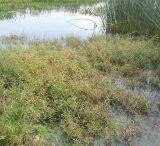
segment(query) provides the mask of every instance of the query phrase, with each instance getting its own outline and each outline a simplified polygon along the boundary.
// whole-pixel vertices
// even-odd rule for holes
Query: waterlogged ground
[[[133,123],[134,127],[137,128],[137,132],[129,139],[126,142],[124,138],[119,139],[117,143],[112,144],[111,146],[122,146],[126,145],[133,146],[159,146],[160,140],[160,111],[158,105],[158,104],[160,101],[160,90],[152,86],[151,79],[151,75],[152,77],[154,76],[151,71],[149,71],[147,72],[148,76],[145,78],[147,78],[147,82],[143,88],[141,87],[140,86],[138,82],[136,84],[133,88],[130,88],[127,84],[127,82],[125,78],[120,77],[116,79],[112,79],[112,77],[107,81],[114,87],[119,87],[129,91],[133,91],[134,93],[138,95],[142,95],[150,98],[151,104],[151,111],[149,115],[148,116],[136,117],[136,119],[134,119],[130,116],[124,113],[121,107],[111,108],[111,110],[114,114],[119,120],[121,122],[124,124],[126,123],[127,124]]]
[[[115,71],[113,71],[113,76],[110,75],[106,69],[111,65],[108,61],[110,60],[112,63],[111,70],[115,67],[114,64],[117,60],[120,61],[117,57],[117,52],[121,60],[125,61],[125,57],[129,56],[136,57],[137,53],[132,51],[133,48],[137,48],[141,43],[141,47],[138,54],[141,53],[141,57],[145,57],[146,53],[145,49],[147,49],[147,52],[151,51],[154,47],[155,50],[156,45],[154,46],[151,45],[152,41],[150,43],[144,40],[139,40],[135,41],[134,39],[114,37],[109,37],[105,39],[100,37],[91,38],[84,42],[78,38],[74,37],[71,37],[61,40],[44,41],[40,40],[30,40],[25,37],[12,36],[10,37],[1,37],[1,41],[4,48],[14,49],[24,47],[32,50],[35,46],[40,50],[45,47],[45,49],[52,48],[54,51],[55,47],[61,47],[58,42],[60,41],[63,47],[71,50],[77,48],[77,53],[83,56],[89,57],[89,62],[99,70],[105,72],[106,76],[103,80],[107,83],[107,87],[110,86],[112,90],[119,88],[125,90],[125,94],[132,93],[137,96],[144,97],[151,102],[151,110],[148,115],[144,116],[138,115],[134,116],[126,111],[132,111],[134,111],[135,105],[139,103],[137,103],[137,99],[133,100],[129,101],[129,107],[127,106],[128,102],[121,100],[127,103],[123,105],[128,109],[124,110],[122,107],[115,104],[111,104],[109,111],[121,126],[121,133],[117,140],[110,142],[107,146],[159,146],[160,140],[160,113],[158,105],[160,102],[160,91],[159,84],[153,84],[153,80],[157,78],[155,73],[156,71],[146,70],[146,72],[140,71],[140,73],[144,75],[144,82],[142,84],[140,79],[135,78],[134,82],[129,82],[128,78],[123,77],[118,75],[114,75]],[[58,128],[52,131],[47,139],[47,146],[66,146],[63,130]],[[104,138],[100,137],[93,140],[93,146],[106,146]],[[128,75],[133,74],[130,71],[135,62],[128,60],[127,65],[131,65],[131,69],[124,72]],[[97,58],[105,57],[104,51],[107,54],[107,48],[110,48],[110,55],[102,61],[101,59],[97,61]],[[149,53],[147,58],[150,58],[149,64],[153,61],[152,65],[155,65],[154,62],[156,58],[152,60]],[[129,49],[130,51],[122,58],[123,53]],[[118,98],[123,98],[120,92],[117,93]],[[158,50],[153,53],[158,55]],[[142,63],[137,60],[137,65]],[[140,69],[133,67],[135,71]],[[122,66],[117,65],[119,72],[120,70],[118,68]],[[30,55],[25,57],[32,57],[31,53]],[[123,68],[122,72],[123,74],[124,70]],[[100,50],[103,48],[105,50]],[[102,68],[107,66],[107,68]],[[19,54],[17,51],[17,55]],[[118,74],[122,74],[120,72]],[[88,54],[88,56],[85,55]]]

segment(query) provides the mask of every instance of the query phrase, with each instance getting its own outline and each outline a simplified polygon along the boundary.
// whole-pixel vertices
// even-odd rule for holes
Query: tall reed
[[[160,35],[160,0],[108,0],[106,5],[107,11],[106,15],[107,17],[107,25],[109,30],[113,32],[127,33],[130,32],[136,32],[155,35],[156,34]]]

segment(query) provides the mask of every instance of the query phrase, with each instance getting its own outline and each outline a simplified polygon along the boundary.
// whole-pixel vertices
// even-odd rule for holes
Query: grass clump
[[[96,39],[96,45],[94,39],[96,38],[91,38],[87,41],[83,41],[73,37],[67,39],[62,44],[57,41],[34,41],[29,45],[27,49],[19,49],[13,50],[5,49],[1,50],[0,61],[0,126],[0,145],[44,145],[51,132],[57,127],[61,129],[63,133],[65,142],[75,145],[92,145],[95,138],[103,137],[107,143],[114,139],[119,135],[120,127],[109,108],[111,104],[115,104],[122,105],[125,111],[134,115],[137,114],[146,114],[149,110],[149,104],[146,98],[136,96],[132,93],[128,93],[127,91],[112,88],[106,81],[107,76],[103,75],[100,68],[95,65],[100,63],[107,70],[112,70],[111,66],[116,69],[119,64],[116,64],[111,61],[111,47],[114,49],[112,41],[116,41],[118,38],[109,39],[110,45],[106,43],[105,39],[100,37]],[[125,44],[124,40],[119,39],[120,44]],[[115,50],[113,49],[113,55]]]
[[[93,67],[104,73],[115,75],[120,75],[124,77],[130,79],[141,78],[146,75],[145,74],[146,72],[151,70],[154,71],[156,77],[157,76],[156,80],[158,81],[159,76],[160,50],[160,46],[158,42],[155,42],[150,39],[150,40],[142,38],[136,39],[132,37],[128,36],[108,36],[107,38],[99,37],[93,37],[88,40],[83,44],[85,49],[79,47],[79,53],[86,56]]]

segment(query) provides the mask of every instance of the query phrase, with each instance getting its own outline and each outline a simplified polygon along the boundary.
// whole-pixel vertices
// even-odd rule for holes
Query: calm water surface
[[[94,34],[101,34],[102,32],[102,25],[101,18],[98,16],[94,16],[82,14],[77,11],[78,12],[72,12],[68,10],[62,9],[53,9],[55,8],[48,10],[44,10],[40,12],[38,12],[35,10],[31,10],[27,9],[22,13],[17,11],[17,13],[15,10],[13,18],[0,20],[0,35],[3,36],[8,36],[12,34],[18,35],[22,35],[24,34],[30,37],[42,38],[44,39],[61,37],[65,37],[69,35],[77,35],[83,38],[85,38],[93,35]]]

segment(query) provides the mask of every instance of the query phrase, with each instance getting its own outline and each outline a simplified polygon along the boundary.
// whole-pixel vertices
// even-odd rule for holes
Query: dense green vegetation
[[[117,105],[121,106],[125,112],[131,114],[133,117],[140,114],[148,114],[150,106],[148,98],[138,96],[131,92],[118,88],[114,88],[107,82],[111,74],[116,78],[117,74],[129,79],[135,79],[139,77],[149,70],[153,70],[158,77],[160,73],[159,63],[160,61],[160,44],[151,40],[137,39],[125,36],[108,36],[107,38],[101,37],[93,37],[83,41],[76,37],[69,37],[64,40],[40,41],[32,41],[31,45],[26,49],[21,49],[17,46],[16,50],[5,49],[1,50],[0,61],[0,145],[45,145],[47,137],[52,133],[54,133],[57,128],[61,130],[63,134],[63,139],[66,144],[69,143],[75,145],[92,145],[95,138],[100,137],[104,138],[107,144],[119,136],[121,127],[123,127],[113,115],[110,106]],[[4,41],[9,42],[14,42],[18,38],[13,37],[9,38],[5,38]]]
[[[156,35],[160,35],[160,1],[158,0],[108,0],[107,7],[108,10],[106,16],[107,14],[107,18],[108,28],[113,32],[119,32],[121,33],[136,32],[144,34]]]

